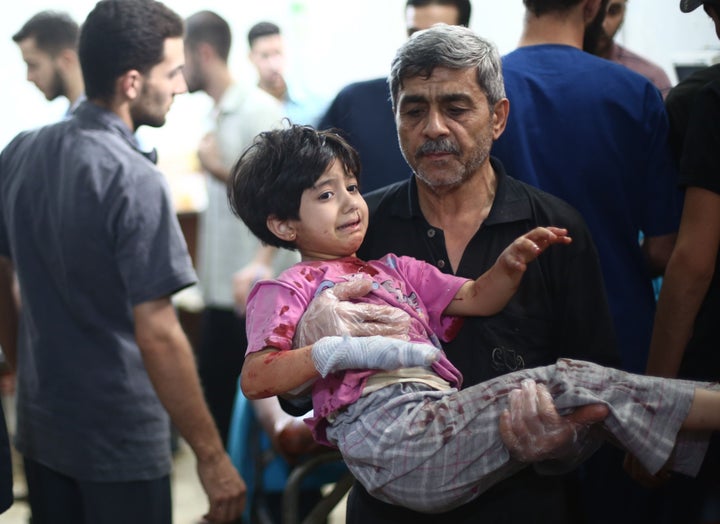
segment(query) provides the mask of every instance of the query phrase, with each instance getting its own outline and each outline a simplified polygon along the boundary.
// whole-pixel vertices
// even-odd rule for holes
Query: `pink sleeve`
[[[301,317],[307,307],[308,302],[297,289],[293,289],[286,283],[268,280],[259,282],[253,287],[248,299],[246,319],[246,328],[248,340],[246,355],[270,347],[280,350],[292,350],[295,331]]]

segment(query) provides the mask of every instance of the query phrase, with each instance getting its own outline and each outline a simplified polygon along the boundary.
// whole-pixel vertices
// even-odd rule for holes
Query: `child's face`
[[[304,260],[325,260],[355,255],[364,238],[368,223],[368,207],[360,193],[355,175],[346,174],[341,163],[335,160],[312,187],[303,192],[299,212],[300,220],[289,221],[296,235],[295,243]]]

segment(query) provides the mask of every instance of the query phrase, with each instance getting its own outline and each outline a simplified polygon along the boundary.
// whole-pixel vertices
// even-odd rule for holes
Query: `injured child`
[[[251,399],[290,394],[311,386],[314,416],[308,420],[317,441],[339,448],[350,470],[373,497],[422,512],[442,512],[467,502],[498,482],[528,465],[513,458],[503,443],[497,421],[525,382],[532,379],[562,412],[591,404],[603,404],[610,410],[606,420],[578,436],[571,463],[580,463],[606,438],[633,454],[651,473],[664,467],[693,476],[704,458],[709,430],[720,429],[720,394],[715,385],[634,375],[582,361],[560,359],[555,365],[519,371],[461,390],[462,377],[439,347],[457,333],[463,316],[495,314],[503,308],[515,291],[528,265],[547,249],[561,249],[572,241],[565,229],[555,227],[535,228],[517,239],[501,253],[494,266],[474,281],[444,273],[424,261],[389,254],[379,260],[365,262],[354,256],[367,230],[367,207],[356,184],[359,165],[356,152],[337,134],[300,126],[261,133],[234,166],[228,190],[231,207],[259,239],[270,245],[299,250],[303,260],[272,280],[259,281],[252,289],[247,304],[248,347],[241,377],[243,392]],[[398,323],[398,338],[378,336],[361,337],[328,328],[316,319],[303,318],[311,303],[347,283],[362,288],[351,293],[354,304],[387,306],[388,322]]]

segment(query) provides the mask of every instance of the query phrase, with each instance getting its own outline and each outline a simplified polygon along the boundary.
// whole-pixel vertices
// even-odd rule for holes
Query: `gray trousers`
[[[707,449],[709,434],[678,433],[689,411],[696,388],[711,388],[709,383],[665,379],[636,375],[582,361],[561,359],[555,365],[518,371],[462,390],[436,391],[419,382],[398,383],[370,393],[337,414],[327,431],[328,439],[338,446],[350,470],[371,495],[386,502],[429,513],[445,511],[466,503],[500,481],[529,465],[512,460],[499,435],[500,413],[508,407],[508,393],[528,377],[547,386],[561,415],[584,405],[602,403],[609,407],[610,414],[604,422],[586,432],[576,446],[576,454],[566,465],[564,472],[578,464],[609,438],[638,458],[649,471],[656,472],[667,463],[672,470],[692,475],[697,473]]]

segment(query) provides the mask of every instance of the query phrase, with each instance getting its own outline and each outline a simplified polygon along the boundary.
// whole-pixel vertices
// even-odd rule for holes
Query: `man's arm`
[[[203,170],[221,182],[226,183],[230,175],[230,171],[223,161],[221,155],[216,135],[212,132],[205,135],[201,140],[198,146],[198,159]]]
[[[644,237],[642,244],[642,249],[648,269],[652,277],[660,276],[664,274],[675,244],[677,235],[674,233],[660,236]]]
[[[720,194],[701,188],[691,187],[687,189],[683,214],[676,245],[668,264],[660,294],[654,325],[651,345],[647,368],[647,374],[671,377],[676,376],[687,344],[691,337],[695,319],[710,285],[715,269],[716,259],[720,243]]]
[[[261,245],[256,252],[253,260],[234,274],[232,278],[233,296],[237,312],[243,317],[246,312],[246,307],[247,299],[252,288],[255,283],[260,280],[273,278],[274,274],[272,265],[274,259],[278,252],[278,248],[273,246]]]
[[[4,257],[0,257],[0,345],[7,362],[13,370],[15,369],[16,359],[19,306],[15,290],[15,281],[12,261]]]
[[[210,507],[207,517],[211,522],[229,522],[239,517],[245,505],[245,484],[233,466],[224,448],[216,427],[204,399],[190,345],[179,323],[173,305],[168,297],[136,305],[134,309],[135,333],[147,371],[159,398],[169,414],[174,425],[193,450],[197,459],[198,474],[209,499]]]

